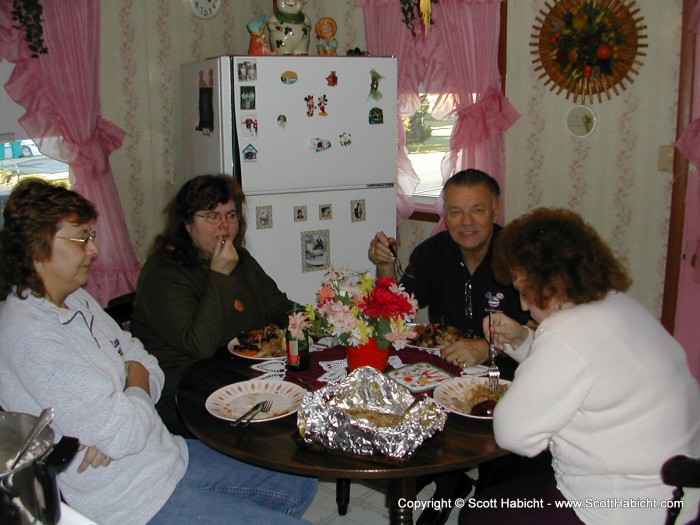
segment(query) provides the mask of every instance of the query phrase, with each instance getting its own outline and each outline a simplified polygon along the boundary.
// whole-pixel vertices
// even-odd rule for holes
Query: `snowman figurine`
[[[308,55],[311,25],[309,19],[301,10],[306,0],[275,0],[275,13],[266,22],[270,44],[270,48],[275,55]]]

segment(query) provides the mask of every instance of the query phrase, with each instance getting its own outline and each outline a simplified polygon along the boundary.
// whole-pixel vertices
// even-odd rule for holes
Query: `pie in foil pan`
[[[416,399],[407,388],[370,367],[361,367],[349,374],[345,379],[304,395],[297,417],[297,424],[301,437],[305,443],[360,455],[378,455],[401,461],[410,459],[418,447],[437,431],[443,429],[447,418],[447,412],[432,399],[427,397]]]

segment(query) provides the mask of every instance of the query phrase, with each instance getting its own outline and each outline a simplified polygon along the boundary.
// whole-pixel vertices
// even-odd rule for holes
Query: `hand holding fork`
[[[495,363],[496,350],[495,345],[493,340],[494,336],[492,328],[493,328],[493,310],[489,309],[488,313],[489,321],[489,356],[490,362],[487,373],[488,377],[489,390],[494,392],[498,390],[498,387],[500,375],[500,371]]]

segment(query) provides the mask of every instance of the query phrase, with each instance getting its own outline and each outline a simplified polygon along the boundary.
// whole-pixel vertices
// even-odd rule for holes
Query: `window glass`
[[[16,183],[23,178],[30,176],[40,177],[46,180],[70,187],[68,165],[41,154],[33,140],[27,139],[0,143],[0,227],[3,221],[2,214],[6,201]]]
[[[456,116],[451,116],[453,107],[452,96],[429,93],[421,93],[421,107],[413,116],[402,118],[406,129],[406,145],[408,152],[408,156],[420,181],[414,194],[415,196],[438,197],[442,186],[441,164],[444,156],[449,150],[451,136],[453,127],[457,120]]]

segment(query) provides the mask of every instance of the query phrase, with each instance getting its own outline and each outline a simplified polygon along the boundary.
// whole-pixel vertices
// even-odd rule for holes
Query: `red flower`
[[[364,298],[358,305],[362,311],[364,315],[374,318],[381,318],[388,319],[400,317],[410,312],[412,307],[407,297],[403,295],[398,295],[390,290],[389,286],[395,282],[393,278],[379,278],[375,287],[368,296]]]

